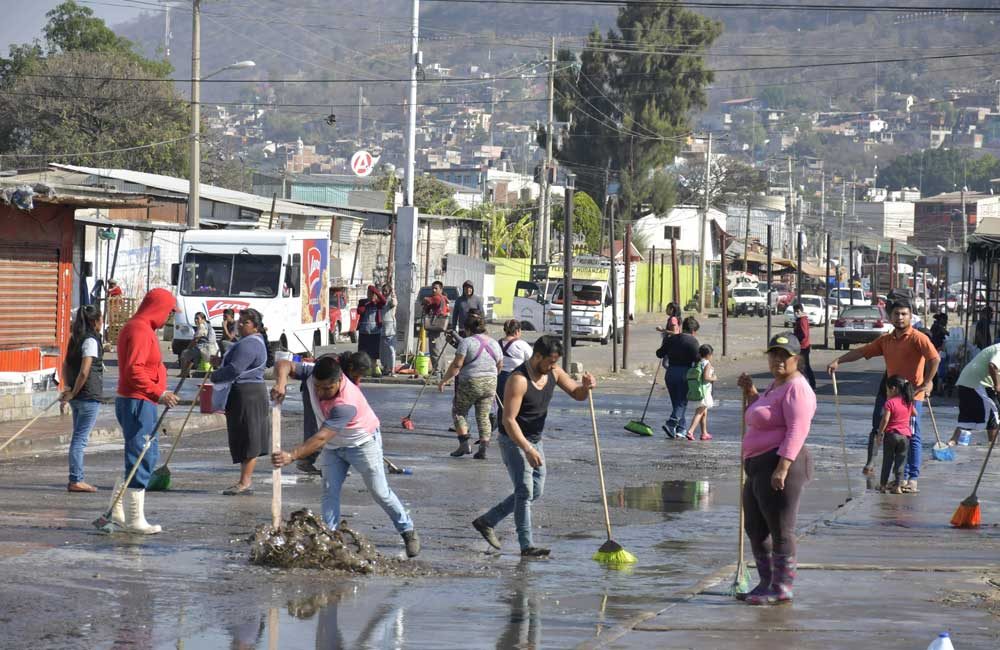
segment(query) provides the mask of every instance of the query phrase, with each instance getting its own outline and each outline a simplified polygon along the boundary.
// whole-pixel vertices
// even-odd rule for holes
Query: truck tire
[[[531,323],[527,321],[521,321],[520,325],[522,330],[525,331],[535,331],[535,329]]]
[[[578,344],[578,339],[576,338],[571,338],[570,341],[571,347],[576,347]]]
[[[349,334],[350,341],[353,343],[357,343],[358,341],[358,333],[355,331],[350,331]]]

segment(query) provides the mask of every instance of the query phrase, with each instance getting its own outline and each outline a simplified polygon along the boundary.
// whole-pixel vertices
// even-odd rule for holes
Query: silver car
[[[844,308],[834,323],[834,336],[835,350],[846,350],[854,343],[868,343],[891,331],[893,327],[883,307],[876,305],[864,305]]]

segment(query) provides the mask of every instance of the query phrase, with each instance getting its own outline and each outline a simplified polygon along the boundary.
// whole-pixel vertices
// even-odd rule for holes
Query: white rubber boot
[[[145,489],[138,489],[128,488],[125,495],[126,501],[127,520],[125,530],[130,533],[143,534],[156,534],[161,532],[161,526],[157,525],[152,525],[147,522],[144,515],[144,507]]]
[[[117,502],[112,509],[112,522],[119,527],[124,529],[126,525],[125,517],[124,502],[127,495],[123,495]],[[118,492],[124,485],[124,479],[118,478],[112,492],[112,499],[114,499]]]

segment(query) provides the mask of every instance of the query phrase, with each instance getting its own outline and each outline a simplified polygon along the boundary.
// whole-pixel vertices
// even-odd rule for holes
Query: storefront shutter
[[[0,346],[24,345],[57,346],[59,257],[57,249],[21,245],[16,247],[0,245]]]

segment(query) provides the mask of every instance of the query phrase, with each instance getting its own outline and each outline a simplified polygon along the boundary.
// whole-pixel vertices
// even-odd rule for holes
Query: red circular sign
[[[374,168],[374,159],[370,153],[362,150],[355,153],[351,159],[351,167],[354,173],[359,176],[365,177],[371,174]]]

